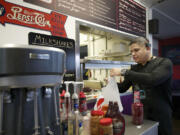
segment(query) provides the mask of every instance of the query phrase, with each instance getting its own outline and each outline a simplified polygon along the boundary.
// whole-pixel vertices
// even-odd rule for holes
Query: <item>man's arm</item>
[[[170,76],[172,76],[172,64],[170,60],[169,59],[165,59],[150,73],[142,73],[130,70],[126,72],[125,77],[125,79],[132,80],[130,81],[135,82],[139,84],[141,84],[142,83],[147,85],[156,86],[162,83],[168,79],[169,79]]]
[[[132,84],[131,81],[125,79],[122,83],[116,83],[118,84],[119,92],[122,93],[127,91]]]

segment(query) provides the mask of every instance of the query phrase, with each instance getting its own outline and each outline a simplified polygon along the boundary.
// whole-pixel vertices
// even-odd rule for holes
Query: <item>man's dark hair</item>
[[[131,46],[133,44],[145,45],[147,47],[151,47],[151,44],[150,44],[148,39],[143,37],[138,37],[136,38],[132,41],[131,41],[129,45]]]

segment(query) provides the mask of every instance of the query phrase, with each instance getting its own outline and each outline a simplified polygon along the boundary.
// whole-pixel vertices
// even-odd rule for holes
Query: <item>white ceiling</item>
[[[159,21],[159,34],[154,34],[154,37],[158,39],[165,39],[175,37],[180,37],[180,0],[157,0],[155,1],[157,2],[152,4],[152,15],[153,19],[158,19]]]

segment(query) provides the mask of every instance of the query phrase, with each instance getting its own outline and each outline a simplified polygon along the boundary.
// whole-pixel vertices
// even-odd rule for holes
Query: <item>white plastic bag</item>
[[[113,101],[113,102],[117,101],[118,103],[120,112],[124,111],[123,110],[123,107],[121,102],[120,95],[118,88],[117,83],[114,77],[110,77],[108,80],[108,82],[107,86],[102,88],[102,95],[104,98],[104,100],[103,104],[107,104],[110,102],[108,101]]]

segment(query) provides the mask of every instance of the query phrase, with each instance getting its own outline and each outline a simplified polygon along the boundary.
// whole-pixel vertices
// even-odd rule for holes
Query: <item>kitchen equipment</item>
[[[46,47],[25,45],[9,44],[0,45],[0,98],[1,102],[0,107],[0,135],[40,135],[59,135],[60,131],[59,120],[60,122],[59,109],[58,111],[59,106],[58,87],[60,86],[62,78],[64,74],[65,66],[65,52],[60,49],[50,47]]]

